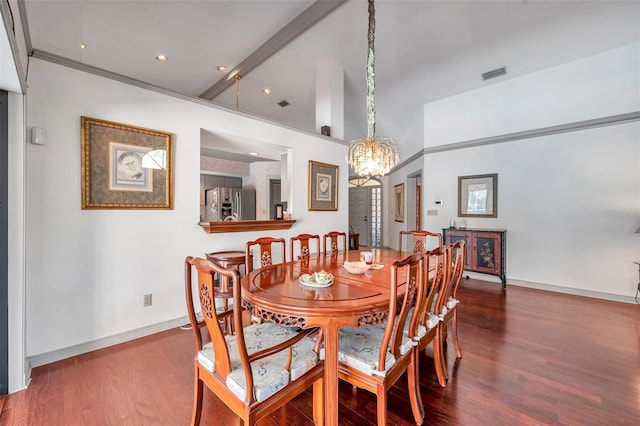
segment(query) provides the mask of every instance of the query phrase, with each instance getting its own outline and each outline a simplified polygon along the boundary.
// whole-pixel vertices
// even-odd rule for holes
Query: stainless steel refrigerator
[[[244,220],[255,220],[256,214],[255,191],[248,189],[219,187],[209,190],[205,193],[206,204],[205,209],[205,221]]]

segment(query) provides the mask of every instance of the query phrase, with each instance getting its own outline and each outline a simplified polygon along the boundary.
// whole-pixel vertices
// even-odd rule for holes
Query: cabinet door
[[[469,270],[472,266],[473,262],[472,250],[472,246],[473,242],[471,237],[468,232],[462,231],[445,231],[446,237],[444,243],[447,244],[452,244],[460,240],[465,241],[466,252],[464,268]]]
[[[501,269],[501,237],[499,233],[477,233],[475,237],[475,244],[473,254],[474,269],[478,271],[493,274],[500,275]]]
[[[237,188],[242,188],[242,178],[234,177],[226,177],[225,175],[224,180],[224,187]]]
[[[224,178],[223,176],[211,175],[205,175],[205,189],[211,189],[219,187],[224,187],[225,185]]]

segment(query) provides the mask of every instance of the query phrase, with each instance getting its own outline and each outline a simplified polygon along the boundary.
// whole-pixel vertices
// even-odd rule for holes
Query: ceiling
[[[307,131],[315,131],[315,75],[318,62],[331,58],[344,69],[344,139],[349,140],[366,135],[365,96],[365,69],[368,15],[366,1],[360,0],[314,2],[310,0],[195,0],[114,1],[88,0],[25,0],[31,47],[35,50],[115,73],[184,95],[199,97],[216,85],[227,84],[228,88],[211,100],[215,103],[240,110]],[[419,151],[423,140],[423,105],[431,101],[591,55],[640,40],[640,1],[543,1],[535,0],[463,1],[377,0],[376,6],[376,92],[376,135],[392,137],[399,143],[401,161]],[[218,135],[204,131],[205,153],[220,156],[238,142],[237,154],[245,152],[260,141],[235,141],[232,135]],[[480,74],[505,66],[507,75],[483,82]],[[249,71],[242,67],[237,99],[232,75],[243,62],[254,66]],[[264,146],[253,149],[278,159],[278,147],[268,154]],[[277,43],[288,38],[294,38],[278,51]],[[167,55],[169,61],[159,62],[154,58],[159,54]],[[219,64],[228,66],[227,72],[216,71]],[[271,96],[261,94],[264,87],[271,89]],[[284,108],[277,104],[283,99],[290,103]],[[300,27],[303,31],[296,38],[292,37]]]

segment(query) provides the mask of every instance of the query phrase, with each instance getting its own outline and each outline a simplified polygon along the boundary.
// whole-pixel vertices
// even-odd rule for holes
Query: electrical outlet
[[[143,307],[151,306],[152,304],[152,294],[145,294],[143,297]]]

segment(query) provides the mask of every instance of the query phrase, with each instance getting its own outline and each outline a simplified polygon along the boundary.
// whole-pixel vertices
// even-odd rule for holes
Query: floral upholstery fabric
[[[317,354],[313,350],[313,342],[308,339],[303,339],[293,346],[293,354],[290,373],[285,369],[288,357],[288,350],[283,351],[255,361],[251,364],[254,384],[253,392],[256,400],[260,402],[265,400],[284,387],[291,380],[295,380],[315,366],[318,362]],[[249,354],[271,347],[296,335],[297,331],[293,328],[281,326],[270,322],[255,324],[244,328],[245,343]],[[246,386],[244,373],[237,348],[236,335],[225,336],[230,355],[231,371],[226,380],[227,387],[240,399],[244,399],[246,394]],[[215,356],[211,342],[198,353],[197,359],[199,363],[210,371],[214,371]]]
[[[383,371],[378,371],[378,363],[379,351],[386,325],[383,324],[379,325],[366,325],[358,328],[344,327],[339,331],[339,361],[342,362],[367,374],[384,376],[387,370],[395,364],[395,358],[388,350],[386,354],[385,365]],[[412,349],[413,343],[407,336],[403,336],[403,341],[401,347],[401,353],[405,354]]]

